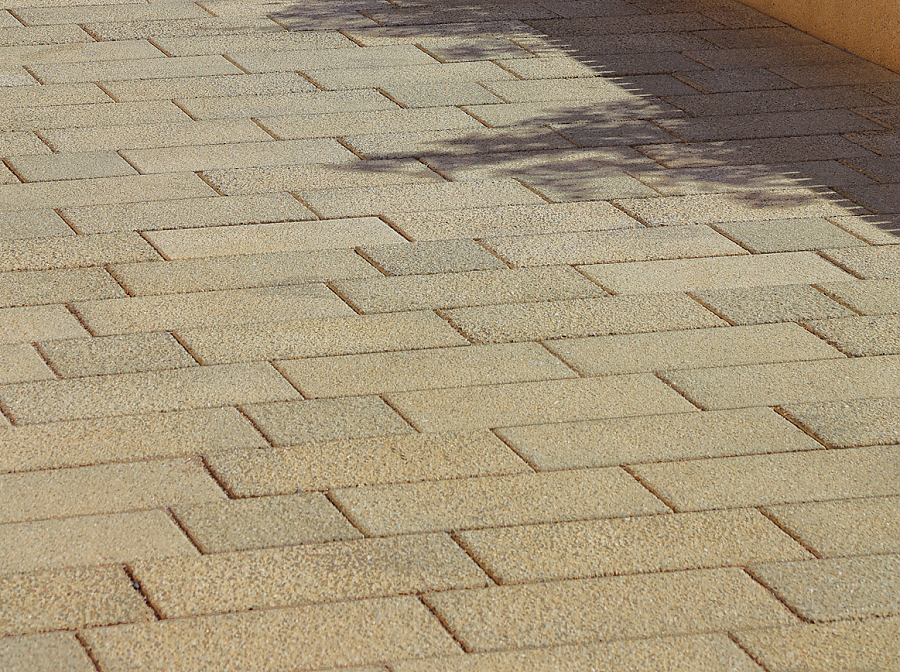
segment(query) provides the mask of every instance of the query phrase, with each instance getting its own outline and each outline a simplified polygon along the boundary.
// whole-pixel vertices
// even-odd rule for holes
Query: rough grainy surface
[[[533,672],[608,669],[626,672],[900,672],[897,581],[900,528],[900,278],[900,77],[732,0],[277,0],[0,0],[0,670],[14,672]]]

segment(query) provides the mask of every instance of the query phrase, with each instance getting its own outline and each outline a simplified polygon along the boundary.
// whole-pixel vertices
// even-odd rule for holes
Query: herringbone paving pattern
[[[5,672],[506,672],[580,671],[829,672],[900,671],[900,77],[729,0],[0,0],[0,668]]]

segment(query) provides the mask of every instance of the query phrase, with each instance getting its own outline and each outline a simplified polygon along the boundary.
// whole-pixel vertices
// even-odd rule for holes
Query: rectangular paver
[[[196,362],[169,333],[156,333],[50,341],[40,344],[41,352],[57,373],[65,378],[170,369],[197,366]]]
[[[158,253],[139,235],[127,233],[73,236],[67,235],[54,235],[5,241],[0,243],[0,269],[4,271],[27,270],[42,270],[54,268],[80,267],[160,259]]]
[[[0,638],[0,665],[11,672],[92,672],[95,668],[84,648],[72,632],[58,632],[54,633]]]
[[[91,336],[69,310],[60,305],[49,305],[0,309],[0,343],[28,343],[46,339],[87,338]]]
[[[52,369],[50,369],[40,355],[30,344],[23,343],[10,345],[0,345],[0,385],[5,384],[51,379],[56,377]]]
[[[786,404],[782,409],[785,414],[811,434],[828,445],[841,448],[859,446],[883,444],[892,444],[900,442],[900,400],[896,396],[878,399],[859,399],[836,402]]]

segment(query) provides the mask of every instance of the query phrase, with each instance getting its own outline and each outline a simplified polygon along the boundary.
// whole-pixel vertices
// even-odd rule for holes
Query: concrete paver
[[[900,76],[732,0],[273,0],[6,0],[0,3],[0,645],[0,668],[14,672],[243,672],[573,670],[895,670],[900,651],[896,614],[898,391]]]

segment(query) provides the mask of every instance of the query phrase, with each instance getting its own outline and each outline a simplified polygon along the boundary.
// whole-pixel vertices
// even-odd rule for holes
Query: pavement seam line
[[[123,569],[130,581],[132,588],[140,594],[143,600],[153,613],[156,620],[159,621],[164,620],[161,610],[154,604],[145,590],[142,584],[137,578],[132,567],[129,563],[123,564]]]
[[[794,540],[799,545],[812,555],[815,559],[822,559],[824,556],[808,545],[801,537],[790,530],[784,525],[772,514],[768,511],[766,506],[759,506],[754,508],[783,532]]]
[[[789,604],[786,600],[777,590],[770,586],[748,566],[740,567],[750,578],[761,586],[773,596],[789,611],[804,624],[812,624],[816,622],[807,618],[800,613],[796,608]]]
[[[460,537],[457,531],[452,531],[448,533],[453,542],[482,570],[495,585],[502,585],[500,581],[483,563],[479,561],[475,555],[465,542]]]
[[[630,476],[647,491],[649,492],[657,499],[670,509],[672,513],[683,513],[686,512],[681,510],[671,502],[665,497],[660,494],[643,479],[638,474],[630,465],[620,464],[619,468]]]
[[[98,672],[102,672],[99,662],[84,636],[80,631],[77,631],[73,634],[93,666]]]

